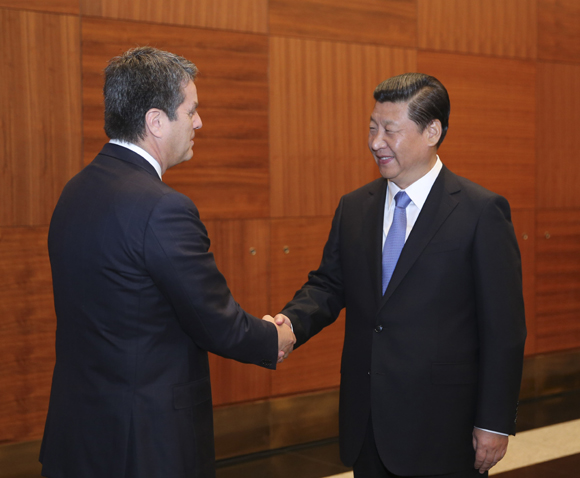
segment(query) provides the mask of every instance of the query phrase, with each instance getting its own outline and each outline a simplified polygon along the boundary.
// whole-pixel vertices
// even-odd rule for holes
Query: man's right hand
[[[296,338],[290,326],[290,322],[288,318],[278,313],[275,320],[271,315],[265,315],[261,320],[266,320],[272,323],[277,327],[278,333],[278,347],[279,351],[277,363],[282,363],[293,349],[293,347],[296,342]]]

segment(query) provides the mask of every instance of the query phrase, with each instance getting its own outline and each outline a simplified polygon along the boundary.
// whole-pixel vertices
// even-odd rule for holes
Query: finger
[[[289,326],[291,325],[289,318],[282,314],[277,314],[274,319],[277,325],[281,325],[285,323]]]
[[[483,466],[485,462],[486,458],[486,451],[480,448],[476,448],[476,457],[474,465],[474,468],[480,470]]]
[[[493,466],[494,462],[494,459],[489,455],[491,454],[487,454],[486,458],[479,469],[479,472],[482,474],[489,470]]]

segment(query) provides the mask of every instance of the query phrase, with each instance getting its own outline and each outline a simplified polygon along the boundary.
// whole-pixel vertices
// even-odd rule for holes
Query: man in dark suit
[[[245,312],[234,300],[210,253],[207,233],[193,201],[161,182],[161,175],[170,167],[191,158],[194,132],[203,125],[197,111],[196,66],[182,57],[148,47],[133,49],[111,61],[105,71],[105,130],[111,140],[91,163],[66,185],[55,209],[49,231],[49,247],[57,319],[56,358],[50,402],[40,457],[43,475],[52,478],[204,478],[215,477],[211,391],[207,352],[272,369],[296,339],[288,327],[275,325],[269,315],[263,321]]]
[[[373,95],[377,101],[370,120],[369,147],[383,177],[343,197],[338,206],[320,266],[275,319],[280,323],[291,319],[299,346],[335,320],[342,308],[346,307],[346,327],[341,369],[340,406],[340,446],[343,463],[353,466],[355,477],[431,476],[460,478],[483,475],[505,455],[509,435],[514,433],[526,333],[522,292],[520,255],[506,199],[452,173],[441,162],[436,152],[447,132],[450,107],[447,91],[436,78],[416,73],[397,76],[380,84]]]

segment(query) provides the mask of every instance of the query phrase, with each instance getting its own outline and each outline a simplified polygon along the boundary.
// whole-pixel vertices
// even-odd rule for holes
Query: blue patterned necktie
[[[390,228],[384,244],[382,260],[382,290],[383,296],[391,278],[405,242],[407,224],[406,211],[406,207],[410,204],[411,200],[405,191],[399,191],[395,196],[395,207],[392,224]]]

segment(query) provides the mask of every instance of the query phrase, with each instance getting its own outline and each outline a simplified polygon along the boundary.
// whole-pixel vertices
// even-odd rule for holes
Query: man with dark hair
[[[278,323],[292,322],[299,346],[335,320],[342,308],[346,307],[346,327],[341,369],[340,408],[340,446],[343,463],[354,467],[355,478],[411,476],[461,478],[483,475],[505,455],[509,435],[514,433],[526,333],[521,280],[521,259],[506,199],[450,172],[436,154],[447,130],[450,109],[447,91],[437,79],[426,75],[414,73],[397,76],[380,84],[375,91],[376,104],[371,116],[368,145],[383,177],[341,198],[319,267],[276,318]]]
[[[48,242],[57,319],[56,358],[50,402],[40,456],[43,476],[54,478],[157,478],[214,477],[213,422],[208,352],[273,369],[296,340],[288,326],[277,326],[269,315],[263,321],[245,312],[234,300],[210,253],[206,230],[192,201],[163,183],[160,178],[167,169],[191,158],[195,131],[203,126],[197,110],[196,66],[180,56],[144,46],[112,59],[105,71],[105,131],[111,139],[93,161],[65,186],[50,223]]]

